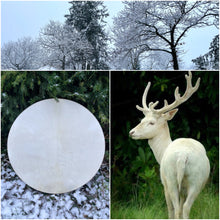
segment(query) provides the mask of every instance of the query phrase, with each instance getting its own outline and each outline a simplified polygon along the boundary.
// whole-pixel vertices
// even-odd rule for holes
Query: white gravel
[[[15,173],[12,169],[6,154],[2,154],[1,157],[2,169],[1,173],[2,177],[1,182],[1,215],[2,219],[77,219],[86,219],[90,218],[95,219],[109,219],[110,216],[109,211],[109,200],[110,195],[109,190],[109,165],[103,163],[99,171],[91,181],[82,187],[69,193],[59,194],[46,194],[33,189],[24,183]]]

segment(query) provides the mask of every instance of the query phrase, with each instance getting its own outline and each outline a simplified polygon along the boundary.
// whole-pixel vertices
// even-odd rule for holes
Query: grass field
[[[137,201],[135,199],[129,202],[121,202],[112,200],[111,205],[111,218],[116,219],[168,219],[168,214],[164,196],[162,193],[156,197],[153,201],[147,198],[145,201]],[[195,219],[219,219],[219,195],[211,186],[207,186],[202,192],[196,200],[191,209],[190,218]]]

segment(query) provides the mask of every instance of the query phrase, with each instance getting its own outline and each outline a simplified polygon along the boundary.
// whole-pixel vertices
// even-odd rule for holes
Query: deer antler
[[[191,97],[194,92],[196,92],[199,86],[200,82],[200,78],[198,78],[196,83],[194,87],[192,85],[192,74],[189,70],[189,75],[185,75],[186,81],[187,83],[186,90],[183,96],[180,96],[179,89],[177,86],[174,93],[175,99],[174,103],[168,104],[167,100],[164,100],[164,106],[160,109],[154,109],[159,102],[157,100],[154,104],[153,102],[149,103],[149,107],[147,107],[146,100],[147,94],[149,90],[151,83],[149,82],[145,90],[142,98],[142,102],[143,108],[137,105],[137,109],[143,112],[144,114],[150,111],[160,114],[165,113],[175,108],[181,104],[186,101]]]
[[[137,105],[136,104],[136,108],[144,113],[145,113],[149,111],[149,107],[148,109],[146,102],[147,94],[149,90],[151,83],[152,82],[148,82],[147,86],[143,94],[142,98],[142,102],[143,108]]]

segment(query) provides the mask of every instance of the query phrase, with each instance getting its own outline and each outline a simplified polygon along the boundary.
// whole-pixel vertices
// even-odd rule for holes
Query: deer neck
[[[148,142],[151,148],[158,163],[160,164],[165,151],[170,143],[172,142],[170,135],[169,128],[167,123],[165,123],[161,129],[161,130],[158,135],[148,140]]]

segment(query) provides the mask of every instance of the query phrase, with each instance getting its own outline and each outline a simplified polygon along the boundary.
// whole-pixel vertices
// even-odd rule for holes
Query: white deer
[[[185,75],[187,83],[186,91],[183,96],[180,96],[178,86],[174,92],[175,97],[175,101],[170,104],[164,99],[164,106],[160,109],[154,109],[158,103],[157,100],[154,104],[152,101],[147,107],[146,100],[147,94],[151,83],[149,82],[143,94],[142,101],[143,108],[139,106],[136,106],[138,110],[142,111],[145,116],[139,124],[129,132],[130,136],[134,139],[147,139],[157,161],[160,165],[160,174],[165,193],[166,202],[168,207],[169,218],[189,218],[190,208],[207,181],[210,171],[209,161],[206,155],[206,151],[203,145],[194,139],[188,138],[179,138],[173,141],[171,139],[167,121],[172,119],[177,111],[179,110],[175,108],[190,98],[193,93],[197,91],[200,83],[200,77],[197,81],[195,86],[193,88],[191,81],[193,75],[189,71],[189,75]]]

